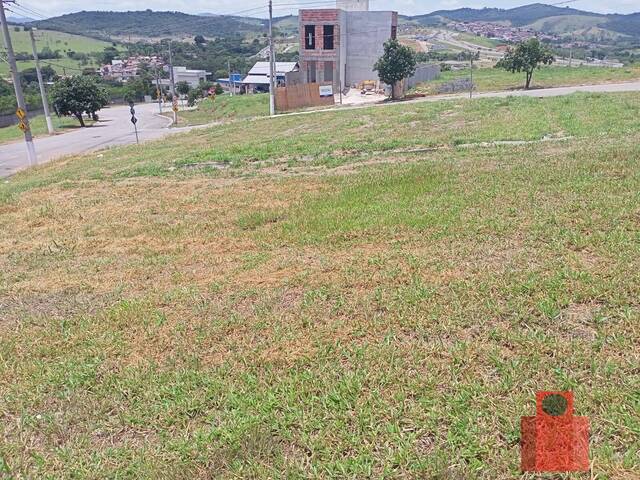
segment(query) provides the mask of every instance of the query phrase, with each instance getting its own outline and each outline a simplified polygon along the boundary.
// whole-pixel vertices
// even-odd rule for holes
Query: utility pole
[[[272,0],[269,0],[269,30],[268,34],[269,44],[270,76],[270,116],[275,116],[275,92],[276,84],[275,79],[276,71],[274,47],[273,34],[273,4]]]
[[[469,93],[470,99],[472,99],[473,91],[473,54],[474,53],[470,54],[470,89]]]
[[[158,73],[157,64],[154,68],[156,84],[156,93],[158,102],[159,112],[161,115],[162,113],[162,92],[160,88],[159,77]]]
[[[172,97],[173,122],[175,126],[178,122],[177,114],[178,108],[178,104],[176,96],[175,84],[173,63],[172,59],[171,40],[169,42],[169,55],[170,81]]]
[[[35,28],[31,28],[29,32],[30,34],[31,41],[36,70],[42,101],[45,118],[49,135],[54,135],[54,130],[49,109],[48,101],[44,83],[40,67],[39,59],[37,51],[35,36],[34,32]]]
[[[234,94],[235,86],[233,82],[232,81],[232,75],[230,63],[230,60],[228,60],[228,64],[229,82],[229,87],[231,96],[235,95]]]
[[[26,107],[15,56],[6,18],[4,7],[4,2],[9,3],[9,0],[0,0],[0,22],[2,27],[5,44],[7,51],[7,57],[11,72],[18,107],[16,114],[20,120],[20,127],[23,131],[27,149],[27,153],[29,165],[34,165],[38,162],[29,123]]]

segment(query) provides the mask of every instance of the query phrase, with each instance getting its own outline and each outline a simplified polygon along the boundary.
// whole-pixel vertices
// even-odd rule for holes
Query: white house
[[[174,80],[176,84],[183,81],[188,83],[192,87],[197,87],[202,82],[207,81],[207,76],[211,75],[211,73],[204,70],[194,70],[183,67],[175,66],[177,67],[173,67],[174,76]],[[160,82],[162,86],[170,86],[170,79],[162,79]],[[165,71],[169,71],[168,66]]]

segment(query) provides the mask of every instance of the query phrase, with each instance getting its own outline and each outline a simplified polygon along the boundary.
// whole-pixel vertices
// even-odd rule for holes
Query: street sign
[[[134,125],[137,123],[137,118],[134,116],[132,116],[131,121]]]
[[[130,111],[131,115],[135,115],[135,110],[133,106],[130,108]]]
[[[16,111],[16,115],[20,120],[24,120],[25,116],[26,118],[26,113],[24,109],[20,108],[19,107]]]
[[[173,110],[174,112],[178,112],[178,104],[177,99],[174,98],[173,101]]]
[[[25,122],[22,119],[18,125],[18,127],[24,132],[25,132],[30,129],[29,128]]]

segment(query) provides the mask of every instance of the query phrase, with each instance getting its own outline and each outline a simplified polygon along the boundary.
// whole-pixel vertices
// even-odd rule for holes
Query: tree
[[[176,90],[178,94],[182,95],[186,95],[188,94],[191,87],[190,86],[188,82],[184,81],[181,81],[176,83]]]
[[[504,56],[495,66],[495,68],[501,68],[513,73],[518,72],[524,72],[526,77],[525,82],[525,89],[529,89],[531,84],[532,77],[535,69],[540,67],[542,64],[547,65],[551,64],[555,59],[550,48],[542,43],[535,37],[519,43],[514,49],[509,48]]]
[[[32,83],[37,83],[38,81],[36,67],[32,67],[26,69],[21,72],[21,80],[23,88]],[[54,80],[57,76],[56,72],[50,65],[46,65],[41,68],[41,72],[44,82],[48,82]]]
[[[392,87],[392,98],[398,98],[397,88],[398,83],[414,74],[416,69],[416,60],[414,52],[409,47],[401,45],[396,39],[391,39],[384,44],[384,53],[374,66],[374,70],[378,72],[380,80]]]
[[[108,94],[105,88],[100,85],[95,77],[79,75],[62,79],[55,83],[50,92],[50,94],[54,109],[58,116],[68,115],[72,115],[76,117],[82,127],[86,127],[82,116],[84,112],[94,117],[97,111],[106,106],[109,100]]]
[[[198,88],[191,88],[188,93],[188,97],[187,104],[189,107],[193,107],[196,103],[198,99],[202,97],[202,90]]]

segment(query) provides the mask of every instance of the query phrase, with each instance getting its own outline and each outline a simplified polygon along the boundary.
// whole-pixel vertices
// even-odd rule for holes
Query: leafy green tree
[[[50,95],[55,112],[59,116],[64,116],[71,115],[76,117],[80,123],[81,127],[85,127],[83,116],[84,111],[95,118],[96,112],[108,104],[109,98],[107,91],[104,87],[100,85],[95,77],[79,75],[62,79],[55,83],[51,89]]]
[[[34,66],[26,69],[21,72],[21,82],[24,87],[32,83],[38,83],[37,72]],[[41,68],[41,72],[44,82],[48,82],[54,80],[57,76],[56,72],[50,65],[46,65]]]
[[[216,95],[220,95],[224,93],[224,89],[223,88],[220,84],[221,83],[216,83],[215,86],[215,90],[214,90]]]
[[[196,103],[198,99],[202,97],[202,90],[199,88],[191,88],[188,93],[187,104],[190,107],[194,106]]]
[[[112,61],[118,57],[119,53],[117,49],[113,46],[109,46],[104,48],[103,52],[97,54],[96,59],[102,64],[111,64]]]
[[[527,40],[516,45],[515,49],[510,48],[502,59],[498,61],[495,67],[504,69],[513,73],[520,72],[525,72],[525,89],[530,89],[531,82],[534,70],[542,65],[550,65],[555,59],[549,47],[541,43],[536,37]]]
[[[179,81],[181,82],[176,83],[176,92],[181,95],[188,95],[189,92],[191,87],[190,86],[188,82],[184,81]]]
[[[384,53],[374,66],[374,70],[378,72],[380,80],[385,83],[392,86],[392,98],[398,98],[397,87],[398,83],[414,74],[416,69],[416,58],[413,50],[406,46],[401,45],[396,39],[391,39],[384,44]]]

